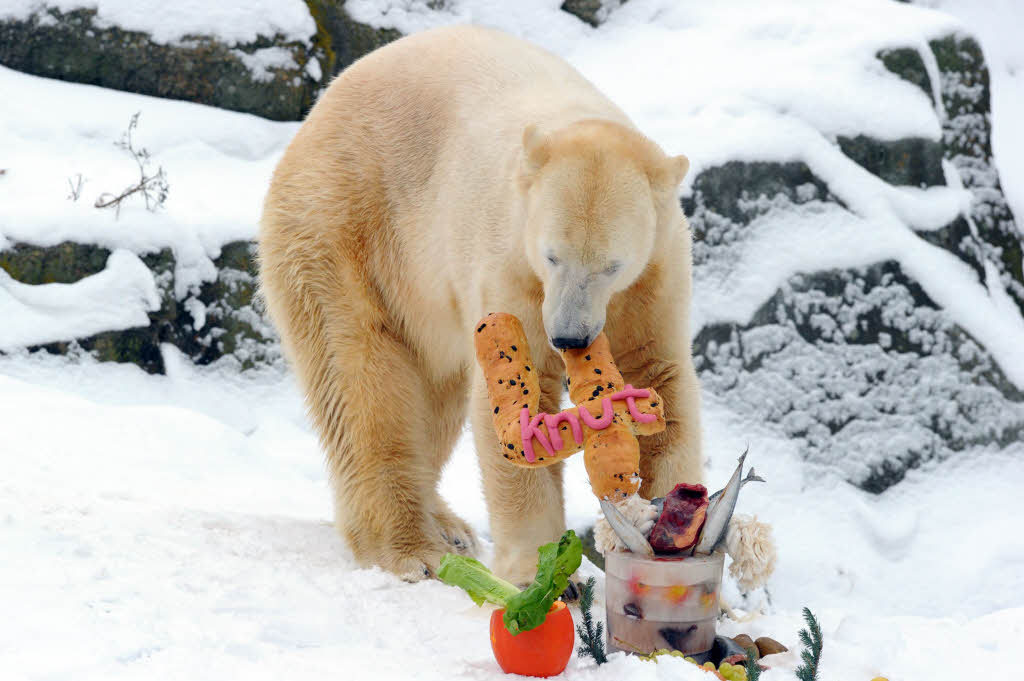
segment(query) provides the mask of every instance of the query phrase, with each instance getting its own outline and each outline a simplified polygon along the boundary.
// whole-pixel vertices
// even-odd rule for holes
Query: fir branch
[[[761,672],[761,668],[758,662],[758,650],[754,647],[747,649],[746,653],[745,668],[747,681],[759,681]]]
[[[802,610],[809,629],[802,629],[799,633],[799,638],[804,647],[801,656],[803,663],[795,672],[799,681],[818,681],[818,666],[821,656],[823,641],[819,623],[811,611],[806,607]]]
[[[599,666],[607,661],[603,633],[603,624],[599,622],[595,624],[591,613],[596,581],[592,576],[587,579],[586,583],[580,585],[580,608],[583,622],[577,625],[577,632],[582,642],[577,654],[581,657],[591,656]]]

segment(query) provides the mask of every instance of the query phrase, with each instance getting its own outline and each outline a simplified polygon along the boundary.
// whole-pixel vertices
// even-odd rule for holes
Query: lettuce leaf
[[[508,631],[514,635],[536,628],[543,623],[552,604],[566,589],[570,577],[580,566],[582,559],[582,543],[572,530],[567,530],[558,543],[545,544],[538,549],[539,556],[537,576],[528,588],[508,599],[503,621]]]
[[[438,577],[444,583],[464,589],[478,606],[486,601],[505,608],[508,602],[521,592],[516,586],[496,576],[485,566],[475,559],[460,555],[448,553],[441,560]]]

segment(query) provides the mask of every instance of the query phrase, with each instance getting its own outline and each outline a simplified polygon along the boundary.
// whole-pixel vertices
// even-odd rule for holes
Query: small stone
[[[768,637],[761,637],[755,640],[756,646],[761,657],[788,651],[788,648],[777,641]]]
[[[756,655],[755,659],[760,658],[760,653],[753,639],[749,636],[745,634],[741,634],[736,636],[732,637],[733,641],[735,642],[745,651],[753,649]]]

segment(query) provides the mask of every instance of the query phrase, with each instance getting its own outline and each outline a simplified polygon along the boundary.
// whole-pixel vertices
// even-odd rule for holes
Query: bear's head
[[[550,344],[559,350],[589,346],[604,327],[607,305],[613,295],[633,285],[656,255],[665,230],[678,229],[683,219],[676,192],[690,165],[686,156],[667,157],[655,143],[628,127],[610,121],[585,120],[544,135],[534,124],[524,130],[520,185],[525,205],[525,245],[528,262],[544,286],[543,321]]]

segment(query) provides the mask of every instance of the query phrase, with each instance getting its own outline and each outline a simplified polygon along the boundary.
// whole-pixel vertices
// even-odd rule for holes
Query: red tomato
[[[490,636],[493,653],[503,672],[538,677],[547,677],[557,675],[565,669],[573,650],[575,631],[570,611],[562,601],[556,601],[540,626],[513,636],[505,627],[503,621],[504,609],[493,611],[490,622]]]

